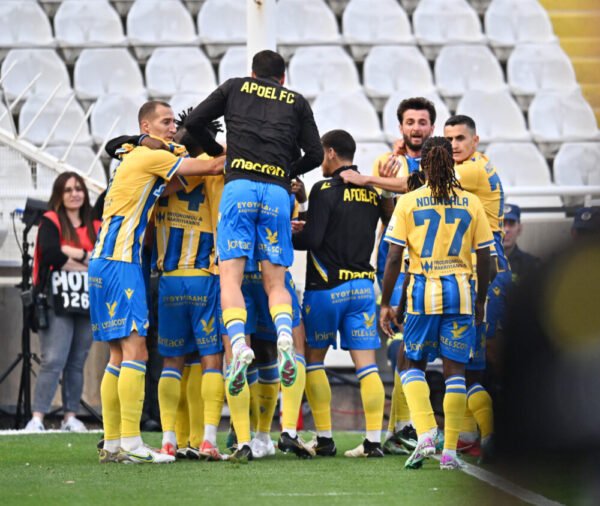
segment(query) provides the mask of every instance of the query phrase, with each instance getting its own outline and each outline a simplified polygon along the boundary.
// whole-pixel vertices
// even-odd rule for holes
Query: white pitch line
[[[549,499],[541,495],[524,488],[500,476],[476,466],[467,464],[461,470],[465,473],[496,488],[500,489],[506,493],[533,505],[538,506],[564,506],[563,504]],[[434,456],[435,460],[440,460],[440,456]]]
[[[0,436],[28,436],[33,435],[56,434],[91,434],[96,433],[98,434],[104,432],[101,430],[88,430],[84,432],[76,432],[60,430],[52,429],[48,429],[43,431],[37,432],[29,431],[14,429],[9,429],[7,430],[0,430]]]
[[[303,492],[295,493],[272,493],[266,492],[258,495],[265,497],[322,497],[345,496],[382,496],[386,494],[383,492],[364,493],[348,492],[333,492],[311,493],[301,493]]]

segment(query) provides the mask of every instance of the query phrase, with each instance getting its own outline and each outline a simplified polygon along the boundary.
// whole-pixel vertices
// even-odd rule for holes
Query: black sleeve
[[[61,249],[59,231],[53,222],[47,218],[42,217],[38,232],[38,243],[41,255],[41,263],[47,266],[51,266],[55,269],[61,269],[64,264],[68,261],[69,257],[62,252]]]
[[[208,124],[212,121],[224,115],[226,102],[229,91],[232,85],[231,79],[221,85],[204,100],[190,112],[185,121],[184,125],[188,133],[203,147],[207,154],[214,156],[221,154],[224,148],[212,137],[207,129]]]
[[[112,158],[119,159],[116,152],[119,148],[125,144],[132,144],[138,146],[141,135],[129,136],[125,135],[109,140],[106,145],[105,148],[106,153]]]
[[[309,204],[306,224],[303,230],[293,235],[293,244],[295,249],[300,250],[318,250],[322,243],[327,229],[330,214],[329,209],[329,204],[321,189],[321,184],[313,185],[309,198]]]
[[[292,163],[290,173],[292,178],[305,173],[320,165],[323,161],[324,152],[321,143],[319,134],[310,105],[304,99],[300,114],[300,118],[301,124],[298,139],[298,146],[304,151],[304,155]]]
[[[107,190],[104,190],[98,197],[93,207],[92,212],[92,219],[101,221],[103,213],[105,201]]]

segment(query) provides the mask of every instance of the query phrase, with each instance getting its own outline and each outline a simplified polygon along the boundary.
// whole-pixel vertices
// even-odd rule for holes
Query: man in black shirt
[[[380,442],[384,403],[384,391],[375,360],[375,351],[380,345],[375,318],[374,269],[369,262],[374,247],[377,224],[383,213],[382,201],[378,193],[371,187],[360,187],[345,183],[339,175],[345,171],[356,170],[356,166],[352,165],[356,145],[351,135],[344,130],[332,130],[321,138],[325,154],[322,164],[323,175],[328,178],[315,184],[310,193],[308,215],[305,228],[294,234],[293,241],[295,249],[308,250],[305,297],[303,303],[303,310],[307,339],[306,355],[307,365],[306,393],[314,416],[317,433],[316,455],[335,455],[336,450],[332,439],[330,410],[331,392],[323,366],[323,360],[330,345],[336,346],[338,330],[341,336],[341,347],[350,351],[361,387],[361,394],[366,421],[366,438],[359,447],[345,453],[349,457],[383,457]]]
[[[517,241],[522,231],[522,225],[520,220],[521,210],[519,206],[514,204],[506,204],[504,208],[504,234],[503,243],[505,252],[511,267],[513,282],[518,282],[520,277],[538,267],[540,262],[539,258],[525,252],[518,247]]]

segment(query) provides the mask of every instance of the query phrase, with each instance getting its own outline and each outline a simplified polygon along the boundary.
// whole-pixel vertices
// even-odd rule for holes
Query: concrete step
[[[586,58],[591,57],[600,57],[600,37],[589,38],[571,37],[562,37],[560,41],[561,46],[571,58],[582,57]]]
[[[584,58],[578,57],[576,58],[571,58],[576,74],[578,82],[581,84],[587,83],[594,84],[600,84],[600,57],[592,57]]]
[[[600,26],[600,10],[594,11],[551,11],[550,16],[554,29],[555,34],[560,38],[567,37],[594,38],[598,36],[598,26]]]

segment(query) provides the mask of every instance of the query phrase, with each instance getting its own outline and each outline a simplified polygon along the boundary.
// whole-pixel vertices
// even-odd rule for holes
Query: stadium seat
[[[407,14],[412,15],[418,5],[420,0],[399,0],[400,3]]]
[[[108,93],[116,93],[132,95],[145,95],[146,93],[141,72],[136,61],[126,48],[101,48],[97,49],[84,49],[74,65],[74,87],[78,98],[85,100],[94,99]]]
[[[387,44],[414,44],[414,37],[412,36],[410,22],[405,12],[396,0],[379,0],[375,9],[371,0],[351,0],[344,11],[342,19],[343,33],[345,43],[350,45],[355,60],[362,61],[371,47],[376,44],[382,45]]]
[[[110,0],[113,5],[115,9],[121,17],[126,17],[133,4],[135,0]]]
[[[329,6],[333,12],[337,17],[341,17],[350,0],[327,0],[327,2]]]
[[[333,13],[324,0],[278,0],[276,8],[278,50],[286,60],[292,55],[297,46],[306,45],[339,44],[341,39],[336,19]]]
[[[127,95],[107,94],[100,97],[95,105],[90,118],[91,130],[94,139],[97,144],[118,136],[127,134],[131,135],[137,133],[139,129],[137,118],[139,109],[145,101],[145,97]],[[111,127],[116,120],[116,125],[111,131]]]
[[[229,47],[219,62],[218,75],[219,73],[219,84],[221,84],[231,77],[242,77],[250,75],[246,54],[246,46],[237,46],[235,47]]]
[[[524,187],[528,186],[547,187],[552,186],[549,167],[544,157],[533,143],[528,142],[524,143],[493,143],[488,146],[485,152],[498,172],[504,188],[509,187]],[[545,207],[562,207],[561,199],[557,196],[534,196],[514,197],[509,195],[510,202],[526,208]]]
[[[524,109],[529,106],[532,97],[540,90],[558,90],[569,91],[577,88],[577,82],[573,66],[569,58],[559,44],[544,43],[542,44],[518,44],[511,53],[507,63],[507,76],[509,85],[512,92],[521,103]]]
[[[554,179],[557,185],[574,186],[600,186],[600,143],[566,143],[562,144],[554,160]],[[582,205],[585,197],[563,197],[566,206]]]
[[[0,146],[0,187],[3,191],[18,192],[33,190],[34,187],[31,168],[26,159],[17,151],[6,146]]]
[[[483,15],[486,11],[490,4],[492,0],[468,0],[471,5],[474,9],[479,15]]]
[[[0,4],[0,48],[4,49],[34,47],[42,47],[44,48],[53,47],[55,43],[49,20],[44,11],[38,3],[33,1],[2,1]]]
[[[537,0],[493,0],[485,13],[484,20],[485,32],[492,47],[501,61],[505,61],[508,57],[512,48],[517,44],[528,42],[534,42],[543,43],[552,42],[556,40],[548,13]]]
[[[84,146],[74,146],[67,157],[65,162],[73,167],[83,174],[95,180],[106,186],[107,180],[103,165],[99,159],[95,161],[95,153],[90,147]],[[36,180],[38,189],[51,189],[54,181],[58,173],[51,168],[42,165],[38,165],[37,170],[37,176]],[[53,146],[46,151],[61,161],[68,146]]]
[[[55,97],[41,113],[23,138],[34,144],[41,145],[49,134],[66,106],[66,111],[52,135],[49,142],[48,146],[69,144],[75,137],[75,144],[84,145],[91,145],[92,141],[87,123],[84,119],[84,112],[77,100],[70,100],[70,97]],[[18,122],[20,136],[34,117],[40,110],[47,96],[31,95],[25,102],[21,109]]]
[[[199,37],[206,48],[207,53],[210,58],[220,57],[228,48],[234,45],[240,45],[245,44],[247,39],[246,10],[246,0],[206,0],[203,4],[197,16],[197,25]]]
[[[10,119],[8,111],[6,107],[2,101],[0,101],[0,128],[8,132],[13,132],[13,128]]]
[[[208,93],[180,93],[173,95],[169,101],[169,103],[175,114],[176,119],[182,111],[187,111],[191,107],[195,107],[203,100],[208,96]]]
[[[390,146],[385,143],[368,143],[358,142],[356,148],[356,152],[354,158],[354,163],[362,174],[371,174],[374,161],[381,155],[391,150]]]
[[[402,100],[413,97],[421,96],[426,98],[434,104],[436,111],[436,118],[434,135],[442,136],[445,122],[450,117],[450,113],[445,103],[435,91],[424,93],[418,87],[394,92],[389,98],[386,103],[383,110],[383,129],[388,142],[394,142],[399,136],[399,125],[397,115],[397,110],[399,105]]]
[[[135,50],[137,58],[141,61],[145,61],[150,55],[154,47],[165,45],[170,46],[197,45],[198,41],[192,17],[183,3],[178,0],[136,0],[128,13],[126,24],[128,37]]]
[[[429,60],[433,60],[443,45],[455,43],[485,43],[485,38],[482,33],[480,20],[477,14],[466,0],[421,0],[413,15],[413,29],[418,42],[422,47],[425,55]]]
[[[407,75],[410,76],[410,85],[416,89],[420,89],[422,94],[435,92],[431,70],[429,64],[419,49],[414,46],[374,46],[366,57],[363,67],[363,80],[365,92],[373,101],[378,111],[384,107],[382,98],[386,99],[395,91],[407,86]]]
[[[544,91],[538,92],[531,103],[528,113],[530,129],[535,141],[539,143],[550,144],[546,146],[541,146],[548,155],[558,149],[560,142],[592,141],[600,139],[597,125],[593,110],[589,104],[584,98],[579,89],[569,92],[558,92]]]
[[[342,92],[360,90],[361,86],[357,69],[351,57],[341,46],[312,46],[298,48],[289,63],[289,87],[299,92],[309,99],[313,98],[321,92],[338,90]]]
[[[320,93],[315,100],[312,107],[316,123],[321,135],[330,130],[343,128],[349,132],[357,142],[378,142],[383,140],[383,135],[375,109],[362,91],[346,93],[330,91]]]
[[[483,145],[494,142],[528,141],[532,138],[527,130],[524,117],[518,105],[508,91],[490,92],[479,90],[467,90],[459,102],[456,110],[457,114],[465,114],[475,119],[477,126],[477,132]]]
[[[1,72],[2,86],[8,99],[12,100],[21,94],[38,73],[41,74],[26,96],[33,95],[47,96],[60,84],[57,96],[66,96],[72,93],[69,76],[65,65],[54,49],[11,49],[2,63]]]
[[[157,48],[147,62],[145,72],[148,92],[151,97],[169,97],[177,93],[212,91],[216,86],[216,77],[210,61],[200,49],[195,47],[176,47],[172,48]]]
[[[449,103],[450,109],[455,109],[459,97],[463,95],[466,90],[474,89],[492,92],[506,90],[506,86],[502,69],[497,59],[487,46],[479,45],[449,45],[442,48],[435,62],[434,70],[436,83],[439,93],[447,100],[453,100],[453,104]]]

